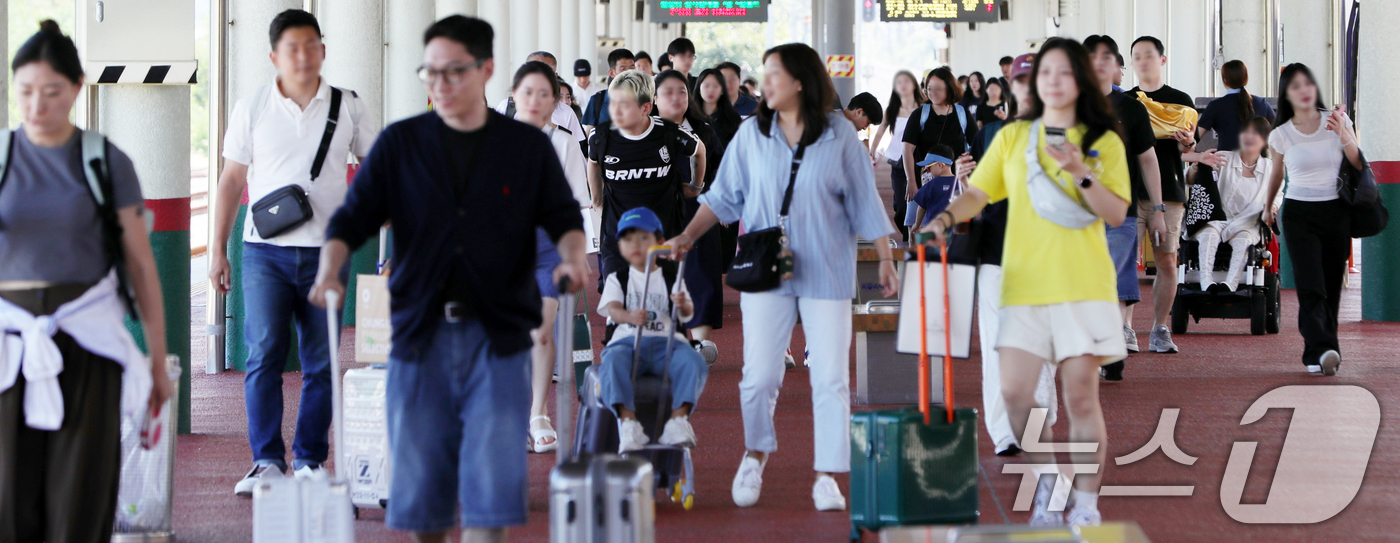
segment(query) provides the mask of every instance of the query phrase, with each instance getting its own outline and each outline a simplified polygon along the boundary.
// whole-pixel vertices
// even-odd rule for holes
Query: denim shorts
[[[1112,227],[1105,224],[1108,247],[1116,271],[1118,299],[1130,305],[1139,301],[1141,297],[1137,268],[1138,252],[1138,228],[1136,220],[1126,220],[1123,224],[1117,227]]]
[[[553,273],[562,260],[555,246],[549,239],[543,229],[537,229],[537,261],[535,269],[535,278],[542,297],[558,299],[559,295],[557,287],[554,282]]]
[[[466,320],[456,323],[440,322],[429,343],[414,351],[398,349],[406,354],[392,357],[388,367],[386,399],[393,475],[385,521],[390,528],[419,532],[439,532],[457,527],[459,504],[461,527],[494,528],[525,524],[527,509],[526,439],[531,398],[529,349],[503,357],[490,352],[491,343],[479,320]]]

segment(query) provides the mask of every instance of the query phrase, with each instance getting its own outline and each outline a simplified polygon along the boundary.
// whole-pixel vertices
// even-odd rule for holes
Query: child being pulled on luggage
[[[924,159],[917,163],[918,167],[923,168],[922,185],[915,195],[913,201],[918,207],[917,216],[913,225],[924,226],[947,207],[953,198],[957,179],[954,175],[953,166],[955,156],[951,148],[946,145],[939,144],[932,147]]]
[[[655,213],[644,207],[624,211],[617,225],[619,249],[629,268],[608,274],[600,300],[599,313],[615,325],[610,340],[602,352],[602,366],[599,373],[602,401],[618,416],[620,437],[619,454],[644,448],[651,441],[636,416],[631,375],[637,327],[642,327],[638,375],[659,375],[666,371],[670,378],[671,414],[658,440],[661,445],[693,447],[697,439],[688,419],[707,378],[708,366],[700,355],[690,345],[678,323],[667,324],[674,303],[680,323],[693,318],[694,307],[687,294],[683,278],[677,275],[677,263],[669,260],[656,260],[651,263],[651,273],[647,276],[649,249],[664,241],[662,223]],[[671,358],[667,361],[666,354],[670,343]],[[642,301],[644,289],[647,299]]]

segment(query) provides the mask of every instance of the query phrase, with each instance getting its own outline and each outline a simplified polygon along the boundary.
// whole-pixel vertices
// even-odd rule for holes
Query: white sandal
[[[536,416],[530,418],[529,423],[532,426],[538,420],[544,419],[551,427],[544,429],[530,429],[530,451],[537,453],[544,453],[554,451],[558,446],[557,432],[553,429],[549,417],[544,415]],[[542,443],[546,439],[553,439],[548,443]]]

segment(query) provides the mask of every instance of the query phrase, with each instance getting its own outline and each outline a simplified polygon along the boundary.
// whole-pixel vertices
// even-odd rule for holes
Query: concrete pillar
[[[422,39],[423,33],[434,21],[434,0],[394,0],[385,11],[386,22],[385,29],[386,36],[384,77],[384,115],[377,117],[383,120],[384,126],[396,121],[420,114],[428,109],[427,93],[414,70],[422,64],[424,45]]]
[[[639,50],[646,50],[650,45],[645,41],[644,30],[644,23],[638,21],[638,13],[636,7],[636,2],[630,0],[625,2],[627,19],[624,27],[628,33],[628,41],[635,44],[631,48],[634,53]]]
[[[1222,3],[1222,49],[1224,61],[1237,60],[1244,62],[1252,74],[1256,73],[1264,74],[1269,72],[1269,63],[1265,52],[1267,44],[1267,21],[1265,17],[1265,0],[1229,0]],[[1273,86],[1269,81],[1270,77],[1251,77],[1250,83],[1246,87],[1250,93],[1262,96],[1268,96],[1266,90]]]
[[[1218,72],[1212,72],[1210,68],[1210,58],[1208,49],[1209,39],[1205,25],[1207,18],[1206,3],[1199,1],[1176,1],[1169,4],[1168,36],[1163,38],[1168,51],[1169,63],[1175,67],[1170,73],[1169,84],[1195,97],[1210,95],[1211,81],[1218,78]]]
[[[510,27],[511,13],[509,0],[477,0],[478,17],[490,23],[494,30],[493,53],[496,67],[494,75],[488,82],[486,88],[486,96],[489,104],[494,104],[508,96],[513,71],[511,59],[511,37],[512,32]]]
[[[498,76],[504,76],[508,81],[517,67],[523,64],[527,55],[537,50],[539,45],[539,23],[538,23],[540,0],[511,0],[510,5],[510,20],[509,31],[507,36],[511,44],[510,61],[506,64],[502,65],[498,54],[497,70]],[[498,32],[497,36],[502,35]]]
[[[625,35],[623,31],[624,14],[623,1],[606,3],[607,19],[607,23],[604,36],[611,38],[623,38]],[[624,48],[633,49],[634,44],[630,43],[624,43]]]
[[[226,115],[231,112],[237,101],[254,93],[257,88],[273,82],[276,72],[268,58],[271,47],[268,34],[268,28],[273,18],[283,10],[303,7],[301,0],[240,0],[227,2],[227,62],[226,101],[221,105]],[[226,367],[240,371],[245,370],[248,351],[244,336],[244,302],[241,286],[242,238],[248,203],[245,191],[226,249],[226,254],[230,264],[233,288],[225,298],[226,324],[224,341]],[[211,191],[209,195],[210,210],[216,205],[217,191]],[[221,149],[210,149],[211,153],[221,153]],[[210,172],[216,176],[222,170]],[[217,129],[212,123],[211,130]]]
[[[547,51],[555,55],[560,68],[563,68],[561,25],[561,16],[562,4],[566,3],[573,4],[575,0],[538,0],[538,50]]]
[[[1318,81],[1325,99],[1331,103],[1340,101],[1340,82],[1342,75],[1338,69],[1340,52],[1344,45],[1336,34],[1341,26],[1338,7],[1336,0],[1288,0],[1286,9],[1280,11],[1284,35],[1284,58],[1287,63],[1302,63],[1310,67]],[[1261,78],[1276,78],[1278,74],[1269,74],[1250,65],[1251,80]],[[1367,19],[1371,7],[1367,6]]]
[[[578,5],[577,23],[578,27],[577,38],[578,43],[577,58],[587,59],[592,67],[595,77],[599,72],[600,68],[597,57],[597,40],[600,35],[598,28],[599,21],[597,15],[598,7],[594,0],[576,0]],[[602,72],[606,73],[606,68],[602,68]]]
[[[854,30],[856,3],[843,0],[818,0],[822,7],[821,26],[817,27],[817,43],[820,44],[818,51],[823,58],[830,55],[855,55]],[[832,81],[843,105],[855,95],[855,77],[834,77]]]
[[[560,44],[557,52],[559,64],[559,74],[572,85],[574,80],[572,69],[574,61],[583,57],[580,53],[580,2],[576,0],[555,0],[558,4],[560,12],[559,19]]]
[[[1400,19],[1400,2],[1371,2],[1364,5],[1359,41],[1359,57],[1357,70],[1360,75],[1356,110],[1358,114],[1357,127],[1361,147],[1366,153],[1378,181],[1382,197],[1393,210],[1400,201],[1400,126],[1393,121],[1400,115],[1400,105],[1396,104],[1392,93],[1400,81],[1400,74],[1393,69],[1393,60],[1383,53],[1392,42],[1393,22]],[[1362,319],[1400,322],[1400,253],[1394,249],[1400,245],[1400,226],[1392,225],[1379,235],[1362,240]]]
[[[477,16],[478,11],[477,0],[436,0],[435,5],[435,9],[434,20],[439,20],[451,15],[463,15],[471,17]]]
[[[384,69],[385,49],[384,0],[319,0],[317,14],[325,37],[326,59],[323,68],[323,77],[332,84],[356,91],[377,119],[386,119]],[[377,243],[376,236],[352,256],[348,292],[356,292],[356,275],[376,273]],[[345,315],[354,315],[356,297],[349,297],[345,302]],[[403,0],[393,0],[393,5],[399,5]],[[426,5],[414,0],[413,5]]]
[[[124,151],[134,163],[148,210],[154,214],[154,229],[150,237],[163,295],[167,353],[181,357],[181,371],[177,431],[182,434],[190,433],[190,287],[190,87],[183,85],[97,85],[99,127],[112,143]],[[139,324],[129,323],[135,337],[143,338]]]

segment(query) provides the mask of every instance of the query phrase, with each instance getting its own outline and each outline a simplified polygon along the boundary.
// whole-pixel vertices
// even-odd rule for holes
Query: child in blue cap
[[[651,441],[636,416],[631,378],[635,336],[640,325],[642,333],[639,374],[659,375],[664,371],[669,373],[672,413],[657,441],[664,445],[694,447],[696,438],[688,418],[704,386],[709,369],[702,356],[693,349],[677,323],[670,324],[671,334],[666,333],[673,303],[678,312],[679,322],[692,319],[694,308],[687,294],[683,278],[678,276],[675,261],[663,260],[653,261],[650,276],[646,272],[649,249],[663,242],[663,226],[659,218],[649,209],[642,207],[623,212],[617,226],[619,251],[630,266],[625,270],[607,275],[598,310],[615,328],[602,353],[602,366],[599,371],[601,400],[618,416],[620,437],[619,454],[644,448]],[[672,344],[670,361],[665,360],[668,344]],[[648,299],[642,300],[644,289]],[[627,278],[618,278],[624,272]]]
[[[906,214],[906,220],[914,220],[915,222],[906,226],[924,226],[947,207],[951,201],[957,178],[953,174],[953,153],[950,147],[939,143],[931,148],[925,159],[917,163],[918,167],[923,168],[925,179],[922,186],[915,195],[911,203],[918,206],[917,218],[914,214]]]

